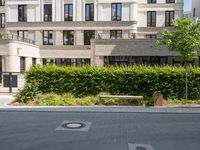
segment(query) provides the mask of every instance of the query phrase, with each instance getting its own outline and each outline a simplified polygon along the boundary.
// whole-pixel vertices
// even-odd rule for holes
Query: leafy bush
[[[26,73],[26,79],[28,84],[35,79],[38,84],[39,90],[43,93],[57,93],[55,94],[71,93],[78,97],[91,96],[96,95],[101,92],[106,92],[111,94],[122,95],[142,95],[146,97],[151,97],[155,91],[160,91],[166,98],[181,99],[185,98],[185,69],[182,67],[173,67],[165,66],[167,67],[149,66],[141,66],[119,67],[102,67],[98,68],[89,66],[83,67],[67,67],[47,66],[43,67],[41,66],[37,66],[32,68]],[[191,67],[187,69],[189,73],[188,77],[189,83],[189,99],[198,99],[200,96],[200,68],[195,68]]]
[[[25,84],[25,85],[22,90],[19,91],[16,96],[16,101],[24,103],[27,103],[29,101],[34,101],[34,99],[40,92],[39,87],[37,82],[33,81],[30,82]]]

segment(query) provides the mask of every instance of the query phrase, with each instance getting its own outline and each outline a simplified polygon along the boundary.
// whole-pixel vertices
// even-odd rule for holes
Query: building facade
[[[200,1],[198,0],[192,0],[192,17],[195,18],[200,18]]]
[[[158,49],[154,49],[155,52],[149,53],[148,52],[152,51],[152,46],[146,48],[145,45],[154,45],[155,43],[154,39],[159,38],[160,31],[165,27],[170,28],[172,19],[178,18],[183,16],[183,0],[100,0],[25,0],[21,1],[17,0],[0,0],[3,4],[0,7],[1,14],[5,14],[1,18],[3,26],[6,33],[10,33],[17,36],[17,41],[19,37],[23,42],[34,41],[32,44],[38,46],[39,50],[39,56],[36,57],[38,63],[43,65],[48,64],[80,66],[89,64],[99,66],[110,64],[122,64],[143,63],[145,62],[163,64],[168,63],[168,57],[174,56],[165,48],[169,55],[167,55]],[[30,66],[31,62],[27,65]]]

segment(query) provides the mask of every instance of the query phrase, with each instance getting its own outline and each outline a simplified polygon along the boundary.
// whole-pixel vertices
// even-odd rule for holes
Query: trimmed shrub
[[[26,73],[26,77],[27,83],[31,83],[34,79],[38,84],[38,89],[43,93],[57,93],[55,94],[71,93],[78,97],[91,96],[96,95],[101,92],[106,92],[111,94],[122,95],[142,95],[147,97],[151,97],[154,92],[159,91],[167,98],[174,99],[183,99],[185,96],[185,72],[186,70],[182,67],[172,67],[168,66],[164,67],[154,66],[141,66],[119,67],[102,67],[98,68],[89,66],[81,67],[67,67],[47,66],[43,67],[41,66],[37,66],[32,68]],[[187,69],[188,71],[189,99],[198,99],[200,96],[200,68],[195,68],[191,67]]]

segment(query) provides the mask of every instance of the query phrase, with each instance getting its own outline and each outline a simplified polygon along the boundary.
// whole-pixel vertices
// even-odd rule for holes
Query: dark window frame
[[[175,11],[165,11],[165,26],[168,27],[172,26],[172,22],[175,18]],[[171,13],[172,13],[172,14],[171,15]]]
[[[63,45],[74,45],[74,30],[65,30],[63,31]],[[67,42],[65,42],[65,35],[67,35],[67,38],[66,39],[70,39],[70,40],[68,40]],[[72,35],[71,33],[73,32],[73,37],[72,40],[69,38],[72,37],[72,36],[69,35]],[[65,34],[65,33],[67,33]]]
[[[111,6],[111,20],[114,21],[121,21],[122,19],[122,3],[112,3]],[[113,10],[114,12],[113,8],[115,8],[116,11],[113,15]],[[120,10],[118,10],[118,5],[120,5]],[[118,11],[120,11],[120,16],[118,16]],[[116,5],[115,6],[115,7],[112,6]]]
[[[43,30],[43,45],[53,45],[53,30]],[[44,34],[46,31],[48,33],[47,42],[46,44],[44,39],[46,38]],[[50,41],[50,35],[51,33],[49,32],[52,32],[52,44]]]
[[[43,16],[44,18],[43,19],[44,19],[44,22],[51,22],[52,21],[52,4],[44,4],[44,16]],[[48,6],[49,8],[47,8]],[[48,9],[50,9],[50,11]],[[45,7],[46,7],[46,8]],[[47,11],[47,12],[46,11]],[[46,16],[47,15],[47,16]]]
[[[0,6],[5,6],[5,0],[0,0]]]
[[[153,4],[157,3],[157,0],[147,0],[148,5],[149,4]]]
[[[91,39],[95,38],[95,30],[84,30],[84,45],[90,45],[91,43],[90,41],[91,41]],[[88,39],[87,39],[87,36],[88,36]],[[88,35],[85,35],[88,34]],[[89,35],[89,36],[88,35]]]
[[[85,4],[85,21],[94,21],[94,3],[87,3]],[[87,16],[87,8],[89,8],[89,16]],[[91,12],[92,12],[91,10],[93,9],[93,14]],[[88,5],[89,7],[87,7]],[[91,13],[91,14],[90,14]],[[91,15],[92,14],[92,15]]]
[[[27,5],[18,5],[18,21],[21,22],[27,22]],[[21,13],[20,11],[20,7],[22,7],[21,9]]]
[[[23,73],[26,71],[26,57],[20,57],[20,72]]]
[[[73,4],[64,4],[64,21],[73,21]],[[72,17],[70,17],[70,11],[72,13]],[[66,7],[68,11],[69,12],[66,12]],[[67,18],[65,15],[67,14]]]
[[[0,28],[5,28],[5,27],[6,19],[5,21],[6,17],[5,19],[5,13],[0,13]]]
[[[110,30],[110,39],[122,39],[122,30]],[[118,36],[119,35],[121,36]]]
[[[175,3],[175,0],[166,0],[166,3]]]
[[[156,27],[156,21],[157,21],[157,12],[156,11],[147,11],[147,27]],[[149,22],[149,18],[148,18],[150,13],[150,22]],[[154,18],[154,17],[156,17]],[[154,20],[155,19],[155,20]]]

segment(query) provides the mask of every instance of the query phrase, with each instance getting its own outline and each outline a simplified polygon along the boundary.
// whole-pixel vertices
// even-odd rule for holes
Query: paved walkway
[[[14,97],[10,94],[0,94],[0,106],[5,106],[12,102],[13,100],[14,102]]]

